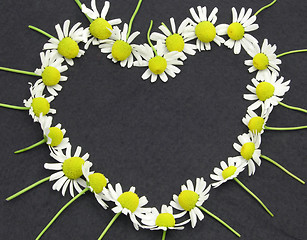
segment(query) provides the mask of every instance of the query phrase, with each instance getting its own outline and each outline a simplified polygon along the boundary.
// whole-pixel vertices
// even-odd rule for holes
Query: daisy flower
[[[55,27],[58,37],[59,38],[50,38],[43,48],[45,50],[51,50],[57,52],[56,57],[60,58],[64,57],[67,63],[72,66],[74,63],[73,59],[77,57],[82,57],[80,56],[84,55],[85,51],[80,49],[78,45],[78,43],[82,41],[86,43],[86,39],[85,32],[83,28],[83,27],[78,28],[81,24],[80,22],[76,23],[69,31],[70,24],[70,20],[66,20],[63,25],[63,31],[58,23]]]
[[[210,184],[206,189],[206,183],[203,178],[197,178],[196,180],[196,184],[195,189],[191,180],[187,180],[186,185],[182,185],[181,188],[181,193],[177,196],[178,195],[173,195],[173,201],[170,202],[170,205],[176,209],[183,212],[185,215],[188,211],[191,221],[192,228],[194,228],[195,227],[197,222],[197,218],[201,221],[204,217],[203,213],[202,213],[198,207],[202,205],[209,197],[209,192],[211,188]]]
[[[194,29],[189,23],[189,19],[185,19],[179,26],[178,30],[177,31],[176,26],[174,18],[170,18],[171,29],[170,31],[164,23],[163,23],[159,27],[159,28],[163,34],[155,32],[154,32],[150,35],[150,39],[157,42],[160,41],[162,42],[162,53],[160,54],[166,54],[166,53],[174,51],[181,52],[191,55],[195,55],[196,51],[195,52],[196,46],[195,44],[186,43],[190,40],[191,36],[190,37],[191,28]],[[181,60],[185,60],[187,56],[183,55]]]
[[[264,81],[260,82],[254,78],[251,80],[254,85],[255,86],[247,85],[247,89],[253,94],[244,94],[244,99],[253,101],[256,100],[253,104],[248,107],[248,109],[253,110],[257,109],[258,108],[262,105],[264,105],[264,109],[266,109],[270,107],[271,106],[275,106],[280,102],[283,100],[284,95],[290,88],[289,84],[290,80],[283,82],[284,78],[282,76],[281,78],[277,80],[277,75],[273,72],[270,78],[269,78]]]
[[[261,136],[258,134],[254,134],[251,132],[247,133],[249,134],[244,133],[244,134],[238,136],[238,141],[239,141],[241,145],[240,145],[236,143],[233,144],[234,149],[240,153],[240,156],[234,157],[234,161],[235,160],[239,162],[241,161],[243,164],[248,165],[248,172],[249,176],[254,175],[256,169],[255,166],[254,161],[259,167],[261,163],[260,155],[261,157],[261,150],[259,149],[261,142]]]
[[[252,10],[250,7],[246,12],[244,7],[240,10],[239,17],[235,8],[232,8],[232,12],[233,20],[230,25],[226,24],[217,25],[216,30],[219,35],[228,35],[229,39],[224,43],[227,47],[234,50],[234,54],[239,54],[241,50],[241,46],[248,52],[249,49],[252,48],[252,44],[256,44],[259,42],[253,36],[248,33],[249,32],[256,30],[259,28],[258,24],[255,24],[256,18],[255,14],[252,17]]]
[[[92,163],[88,161],[86,161],[82,166],[82,171],[83,175],[85,178],[91,191],[92,192],[93,192],[99,204],[105,209],[107,209],[108,205],[103,201],[108,201],[109,199],[105,197],[104,193],[103,195],[103,190],[106,186],[108,182],[108,180],[103,174],[92,171],[90,171],[91,166],[92,168]]]
[[[92,9],[87,8],[85,4],[82,4],[82,12],[92,19],[93,20],[88,28],[85,29],[85,33],[87,37],[91,38],[86,42],[85,47],[86,50],[92,42],[94,46],[95,45],[99,45],[100,41],[108,38],[111,36],[113,28],[112,27],[121,23],[121,19],[117,18],[118,19],[106,20],[106,16],[108,12],[110,7],[110,3],[109,1],[105,1],[104,6],[100,14],[99,13],[96,6],[96,0],[92,0],[91,3],[91,7]]]
[[[197,49],[200,51],[207,50],[211,50],[211,44],[209,44],[213,41],[219,46],[226,41],[223,38],[218,35],[220,35],[217,31],[216,27],[213,25],[215,24],[217,20],[217,16],[216,15],[218,11],[218,7],[215,7],[209,15],[207,18],[207,10],[206,6],[204,7],[198,6],[197,8],[198,12],[198,16],[194,8],[190,8],[190,12],[194,20],[194,21],[188,18],[190,22],[193,27],[188,30],[189,31],[188,35],[190,40],[197,38],[196,43]]]
[[[131,68],[133,64],[134,59],[133,56],[140,62],[142,61],[141,56],[138,52],[137,49],[137,45],[135,44],[131,44],[134,39],[141,33],[137,31],[137,32],[132,33],[129,37],[127,37],[128,29],[128,24],[125,23],[122,32],[118,27],[114,27],[113,32],[109,39],[99,41],[102,43],[98,46],[101,48],[101,53],[109,53],[106,57],[110,59],[115,63],[119,61],[121,66],[123,67],[128,66],[126,67]]]
[[[273,72],[278,76],[279,74],[280,68],[276,65],[281,64],[281,60],[277,58],[275,52],[277,48],[275,44],[272,47],[270,43],[269,45],[267,39],[264,39],[261,49],[260,48],[257,44],[253,44],[253,46],[247,53],[254,59],[252,60],[246,60],[244,65],[251,66],[248,70],[251,73],[255,71],[258,71],[256,77],[256,79],[263,80],[270,78],[271,72]]]
[[[66,150],[66,154],[64,154],[62,150],[53,151],[50,154],[51,157],[58,161],[58,163],[45,163],[43,168],[50,170],[54,170],[58,171],[50,176],[50,181],[57,180],[53,185],[52,189],[59,191],[62,189],[62,195],[64,196],[69,184],[69,188],[71,196],[74,197],[74,188],[78,193],[83,192],[79,185],[83,187],[87,187],[86,182],[81,178],[83,174],[82,171],[82,165],[89,159],[89,154],[87,153],[80,157],[80,155],[82,148],[78,146],[74,155],[71,155],[71,145],[69,145]]]
[[[40,85],[41,86],[33,86],[30,82],[30,89],[31,97],[27,100],[23,100],[25,107],[31,108],[29,110],[29,115],[31,115],[34,120],[34,122],[38,122],[39,118],[39,117],[44,116],[49,113],[54,114],[56,113],[56,110],[50,108],[50,102],[54,101],[54,96],[52,96],[45,98],[45,95],[43,95],[43,90],[44,86]]]

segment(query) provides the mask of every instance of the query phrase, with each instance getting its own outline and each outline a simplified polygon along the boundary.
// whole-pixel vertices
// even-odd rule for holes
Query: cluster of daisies
[[[136,229],[142,228],[154,230],[183,229],[183,225],[191,222],[193,229],[204,217],[202,204],[208,199],[211,186],[202,178],[197,178],[195,184],[189,179],[182,187],[179,194],[174,196],[168,205],[164,205],[159,209],[144,206],[149,202],[145,196],[140,197],[135,192],[135,188],[131,187],[128,191],[124,191],[119,183],[113,186],[103,174],[91,170],[93,164],[89,160],[89,153],[82,153],[82,149],[79,145],[73,154],[69,138],[65,137],[66,132],[60,124],[54,124],[51,114],[55,114],[57,110],[51,108],[50,104],[62,89],[61,82],[67,81],[67,77],[61,74],[69,69],[65,62],[70,66],[74,66],[74,60],[84,55],[85,51],[79,48],[79,43],[84,42],[84,49],[88,49],[91,44],[98,45],[102,53],[108,53],[107,58],[123,67],[130,67],[135,66],[148,68],[141,77],[145,79],[151,78],[151,82],[155,82],[159,77],[165,83],[169,76],[173,78],[181,71],[177,66],[182,65],[187,56],[196,54],[196,50],[200,51],[211,51],[211,44],[224,45],[233,50],[234,54],[239,54],[242,48],[253,58],[245,61],[245,65],[249,66],[248,72],[256,72],[256,76],[251,80],[252,84],[246,87],[251,93],[243,95],[246,100],[255,101],[248,107],[246,116],[241,120],[248,128],[248,132],[238,136],[238,143],[233,144],[234,149],[238,152],[238,156],[228,158],[227,161],[221,161],[220,166],[215,168],[210,176],[215,182],[211,185],[216,188],[226,181],[236,178],[247,166],[249,176],[255,174],[256,166],[261,164],[261,136],[264,131],[264,127],[274,106],[283,100],[283,96],[289,89],[289,81],[284,82],[283,77],[279,77],[279,67],[280,61],[275,54],[276,46],[269,44],[266,38],[260,48],[256,38],[249,33],[259,28],[255,22],[257,17],[252,14],[252,9],[243,8],[238,12],[232,7],[232,23],[216,25],[218,9],[214,8],[210,14],[206,7],[190,8],[191,17],[186,17],[177,29],[174,18],[170,18],[170,29],[163,23],[159,27],[160,33],[148,31],[148,44],[132,44],[140,32],[131,33],[131,24],[124,23],[121,28],[117,26],[122,22],[120,18],[110,19],[106,17],[111,4],[106,0],[100,14],[97,9],[95,0],[91,0],[91,9],[83,4],[79,6],[90,21],[89,28],[80,27],[81,23],[77,23],[71,27],[69,19],[65,21],[62,28],[59,24],[55,26],[58,38],[51,36],[40,54],[42,66],[34,71],[35,75],[41,78],[30,87],[31,97],[23,102],[35,122],[39,122],[44,135],[44,139],[50,150],[50,155],[56,162],[44,164],[45,169],[56,171],[50,176],[49,181],[54,181],[52,188],[60,192],[64,196],[69,187],[70,196],[74,197],[76,191],[80,194],[86,189],[92,192],[100,205],[106,209],[111,201],[116,205],[111,210],[117,214],[122,213],[129,216]],[[188,213],[190,217],[177,221]],[[227,41],[221,36],[227,36]],[[50,94],[47,98],[46,91]],[[151,41],[155,42],[154,46]]]

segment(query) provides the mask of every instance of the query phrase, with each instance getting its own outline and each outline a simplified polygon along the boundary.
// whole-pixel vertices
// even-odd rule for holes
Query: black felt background
[[[112,184],[120,182],[126,191],[133,184],[140,196],[146,195],[150,205],[160,208],[161,204],[168,204],[174,194],[179,194],[181,185],[188,179],[204,176],[207,181],[211,182],[209,175],[219,162],[237,154],[232,145],[238,135],[247,130],[241,121],[250,102],[243,100],[242,95],[248,92],[245,88],[255,74],[249,74],[243,61],[250,58],[243,51],[238,57],[224,46],[213,45],[212,51],[198,53],[186,60],[179,75],[165,84],[160,81],[154,84],[140,79],[145,68],[124,69],[108,60],[94,45],[64,74],[70,78],[63,86],[63,90],[51,105],[58,110],[53,122],[61,122],[65,128],[73,146],[82,146],[84,153],[89,152],[96,171],[104,172]],[[0,109],[0,148],[1,152],[0,165],[0,239],[34,239],[54,215],[70,198],[52,190],[52,183],[46,183],[10,202],[3,200],[9,195],[53,173],[42,168],[45,162],[52,162],[47,146],[41,146],[31,151],[18,155],[12,154],[15,150],[41,140],[40,126],[33,123],[27,112],[4,109]],[[249,179],[245,171],[238,177],[263,200],[276,216],[272,219],[259,204],[234,182],[228,182],[211,193],[204,206],[219,216],[241,233],[243,240],[271,239],[275,240],[306,239],[306,227],[307,199],[306,188],[264,160],[262,166],[256,170],[256,175]],[[41,66],[39,54],[47,38],[28,29],[27,25],[32,24],[56,36],[54,26],[68,19],[75,23],[80,20],[86,27],[88,22],[73,0],[59,1],[54,0],[28,1],[13,0],[0,2],[1,37],[0,42],[0,66],[10,67],[32,71]],[[252,33],[261,43],[265,37],[278,46],[278,53],[307,47],[306,1],[283,0],[276,3],[273,7],[259,14],[257,22],[261,27]],[[189,13],[188,8],[206,4],[210,12],[216,5],[219,9],[218,24],[231,22],[231,7],[251,7],[256,11],[269,1],[184,1],[180,0],[164,1],[144,1],[133,25],[133,31],[139,30],[143,33],[136,39],[137,44],[145,42],[150,19],[154,19],[154,31],[162,20],[169,26],[169,18],[173,15],[178,25]],[[42,239],[96,239],[113,216],[113,211],[104,211],[89,192],[68,208],[45,234]],[[306,180],[307,164],[306,131],[290,132],[266,132],[263,136],[261,148],[263,152]],[[290,92],[286,94],[284,102],[306,108],[306,76],[307,53],[282,57],[281,75],[292,80]],[[188,224],[184,231],[169,231],[166,239],[237,239],[232,233],[207,215],[193,230]],[[36,78],[4,72],[0,72],[0,102],[21,105],[23,99],[29,98],[28,81],[34,83]],[[106,235],[104,239],[161,239],[161,231],[135,231],[128,217],[121,216]],[[278,106],[271,115],[268,125],[275,126],[307,125],[307,116]],[[112,1],[107,19],[121,17],[124,22],[128,22],[138,1]],[[103,6],[103,1],[98,1],[98,10]]]

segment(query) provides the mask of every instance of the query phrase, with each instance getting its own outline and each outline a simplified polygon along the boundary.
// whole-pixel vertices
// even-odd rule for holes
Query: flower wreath
[[[57,35],[52,35],[34,26],[28,26],[32,29],[46,35],[49,39],[40,55],[41,67],[32,72],[3,67],[0,70],[35,76],[39,78],[34,84],[30,83],[30,98],[24,101],[24,107],[15,106],[1,103],[0,106],[15,109],[28,111],[34,121],[40,124],[44,138],[39,142],[14,153],[21,153],[43,144],[47,144],[54,162],[44,164],[45,169],[54,171],[51,175],[7,198],[8,201],[46,181],[54,181],[52,189],[62,192],[63,197],[68,190],[72,198],[55,216],[35,239],[39,239],[64,210],[87,191],[92,192],[100,205],[106,210],[112,201],[114,205],[112,209],[115,215],[98,239],[103,238],[113,223],[122,213],[129,216],[136,230],[140,228],[163,231],[162,239],[165,239],[167,230],[172,229],[182,230],[189,222],[194,229],[197,222],[204,219],[204,213],[214,218],[240,238],[240,233],[202,205],[208,199],[211,186],[215,188],[229,180],[234,180],[256,200],[272,216],[274,215],[263,202],[236,177],[247,168],[249,176],[255,175],[257,166],[261,165],[261,159],[269,161],[304,185],[306,183],[275,161],[261,153],[261,137],[265,130],[295,130],[307,128],[306,126],[287,128],[270,127],[266,125],[273,108],[278,105],[306,113],[304,109],[290,106],[282,102],[284,94],[289,90],[290,81],[280,76],[280,57],[291,53],[302,52],[307,50],[298,50],[276,55],[276,45],[271,45],[266,38],[260,43],[251,33],[259,28],[255,18],[261,11],[274,4],[276,0],[255,13],[250,9],[232,9],[232,21],[228,24],[218,24],[218,8],[208,9],[204,5],[189,9],[190,15],[178,25],[172,17],[169,24],[162,23],[159,27],[160,32],[151,32],[153,22],[151,22],[147,35],[148,44],[133,44],[134,40],[141,32],[131,32],[133,21],[143,1],[140,0],[129,23],[122,24],[122,30],[118,27],[121,22],[119,18],[109,19],[107,14],[111,4],[106,0],[102,9],[97,9],[95,0],[91,1],[91,7],[74,0],[91,23],[87,28],[81,27],[81,23],[71,24],[69,20],[55,26]],[[208,185],[203,177],[186,181],[168,205],[162,205],[160,209],[149,207],[147,197],[138,195],[134,186],[124,191],[119,183],[111,183],[103,173],[92,171],[93,164],[89,159],[89,154],[83,152],[80,146],[73,150],[65,131],[60,123],[54,123],[52,116],[57,111],[50,106],[62,88],[62,82],[67,81],[66,70],[75,63],[76,58],[80,58],[91,45],[98,45],[102,52],[115,63],[119,62],[120,66],[130,68],[134,66],[147,68],[141,76],[144,80],[165,82],[179,74],[181,65],[190,56],[202,51],[210,51],[213,45],[221,46],[223,44],[237,54],[245,50],[251,58],[244,62],[250,73],[256,73],[247,88],[249,93],[244,94],[244,99],[252,102],[242,120],[249,131],[238,136],[238,140],[232,145],[239,155],[220,162],[220,166],[215,168],[210,176],[214,183]],[[80,42],[84,43],[84,51],[80,47]]]

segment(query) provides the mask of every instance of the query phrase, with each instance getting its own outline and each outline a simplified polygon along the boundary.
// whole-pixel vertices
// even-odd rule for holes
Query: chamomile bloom
[[[221,169],[216,167],[213,169],[214,173],[215,174],[210,174],[211,179],[212,179],[218,182],[216,182],[211,185],[215,188],[219,186],[229,180],[231,180],[237,177],[241,171],[242,172],[245,168],[246,164],[242,164],[242,162],[240,161],[235,161],[235,159],[230,157],[228,159],[228,165],[226,162],[222,161],[220,163]]]
[[[256,100],[256,102],[255,102],[248,107],[249,108],[247,109],[254,110],[258,108],[262,105],[264,105],[264,109],[266,109],[270,107],[271,106],[276,106],[277,104],[283,100],[284,95],[290,88],[289,84],[290,80],[283,82],[284,78],[282,76],[281,78],[277,80],[277,75],[273,72],[270,78],[269,78],[264,81],[260,82],[254,78],[251,80],[254,86],[248,85],[247,84],[247,89],[253,94],[244,94],[243,98],[244,97],[246,100],[252,100],[252,101]]]
[[[163,22],[158,28],[160,29],[163,34],[157,32],[153,32],[150,36],[150,39],[157,42],[161,40],[162,46],[162,54],[166,54],[168,52],[176,51],[178,52],[182,52],[191,55],[195,55],[196,51],[195,52],[196,46],[195,44],[186,43],[190,40],[191,36],[190,32],[194,29],[190,24],[188,19],[185,19],[179,26],[177,31],[176,26],[174,18],[172,18],[174,17],[170,18],[171,30],[167,28],[165,24]],[[185,60],[187,56],[183,55],[181,60]]]
[[[211,50],[211,42],[214,42],[219,46],[226,41],[221,37],[219,35],[215,26],[213,25],[215,24],[217,20],[217,16],[216,15],[218,11],[218,7],[215,7],[209,15],[207,18],[207,8],[205,5],[204,7],[198,6],[197,8],[198,12],[198,16],[194,8],[190,8],[190,12],[194,20],[189,19],[191,24],[194,28],[190,29],[189,39],[191,40],[197,38],[196,43],[197,49],[200,51],[207,50]]]
[[[253,111],[249,109],[248,108],[246,116],[242,119],[242,122],[248,127],[250,131],[256,134],[261,134],[264,132],[264,128],[269,118],[269,116],[273,109],[273,106],[270,107],[266,109],[265,110],[264,105],[261,105],[262,111],[261,110],[261,115],[259,116]]]
[[[91,162],[87,161],[82,165],[82,169],[83,175],[84,176],[91,191],[92,192],[94,193],[96,199],[101,206],[105,209],[107,209],[108,205],[103,201],[108,201],[109,199],[104,195],[103,190],[106,186],[108,182],[108,179],[102,174],[97,172],[91,171],[90,170],[93,164]]]
[[[115,63],[119,61],[121,66],[122,67],[126,67],[131,68],[133,64],[134,58],[134,57],[140,62],[142,61],[141,56],[138,52],[137,49],[137,45],[135,44],[131,44],[134,39],[141,33],[137,31],[137,32],[132,33],[127,39],[128,28],[128,24],[125,23],[122,31],[116,26],[114,27],[113,32],[109,39],[99,41],[102,43],[98,47],[101,48],[101,53],[109,53],[106,57],[110,59]]]
[[[92,9],[87,8],[85,4],[82,4],[82,12],[92,19],[93,20],[88,28],[85,29],[86,36],[91,39],[86,42],[85,47],[86,50],[92,42],[94,44],[92,45],[97,45],[101,42],[100,41],[108,38],[111,36],[114,24],[115,25],[117,25],[121,23],[121,19],[117,18],[118,19],[106,20],[106,16],[108,12],[110,7],[110,3],[109,1],[105,1],[104,6],[100,14],[99,13],[96,6],[96,0],[92,0],[91,3],[91,7]]]
[[[63,31],[58,23],[55,27],[58,37],[59,38],[50,38],[43,48],[45,50],[51,50],[57,52],[56,57],[60,58],[64,57],[67,63],[72,66],[74,63],[73,59],[77,57],[82,57],[80,56],[84,55],[85,51],[80,49],[78,43],[82,41],[86,43],[86,36],[83,27],[78,27],[82,24],[80,22],[76,23],[69,31],[70,24],[70,20],[66,20],[63,25]]]
[[[253,44],[253,46],[247,53],[254,59],[252,60],[246,60],[244,65],[251,66],[248,70],[251,73],[257,71],[258,71],[255,79],[264,80],[270,77],[272,71],[273,72],[274,72],[278,77],[280,69],[280,68],[276,65],[281,64],[281,60],[277,58],[275,52],[277,48],[275,44],[274,45],[268,44],[268,40],[264,39],[261,49],[260,48],[257,44]]]
[[[241,46],[248,52],[251,47],[252,49],[252,44],[257,44],[258,40],[248,33],[249,32],[259,29],[259,25],[254,23],[256,20],[256,16],[252,14],[252,10],[250,7],[245,13],[245,9],[246,8],[242,7],[239,16],[235,8],[232,8],[232,14],[233,20],[231,24],[221,24],[216,27],[217,33],[221,35],[228,35],[229,39],[224,43],[227,47],[234,50],[234,54],[239,54],[241,50]]]
[[[45,86],[51,95],[56,96],[58,95],[57,91],[61,91],[62,87],[59,83],[61,81],[66,81],[67,77],[66,76],[62,76],[61,73],[66,71],[69,68],[65,65],[63,66],[61,65],[64,60],[63,58],[59,58],[58,59],[57,54],[54,50],[52,53],[49,49],[46,53],[42,52],[40,54],[42,65],[40,69],[35,69],[35,73],[41,76],[42,78],[37,81],[34,85],[35,86],[42,85],[44,90]]]
[[[50,154],[51,157],[58,161],[58,163],[45,163],[44,168],[49,170],[53,170],[58,171],[51,175],[49,181],[57,181],[53,184],[52,189],[59,191],[62,189],[62,195],[64,196],[69,184],[69,190],[72,197],[74,197],[74,188],[79,194],[82,190],[79,185],[83,187],[87,187],[86,181],[81,178],[83,174],[82,171],[82,165],[87,161],[89,157],[88,153],[84,154],[81,158],[80,156],[82,149],[80,146],[78,146],[74,155],[71,155],[71,145],[69,145],[66,150],[65,155],[62,150],[53,151]]]
[[[40,117],[45,115],[49,113],[54,114],[56,113],[56,110],[50,108],[50,102],[54,101],[54,96],[52,96],[45,98],[45,95],[43,95],[43,87],[42,85],[38,86],[33,86],[30,82],[30,90],[31,96],[27,101],[25,98],[24,102],[23,100],[25,107],[31,108],[29,110],[29,115],[31,115],[34,121],[34,122],[38,122]]]
[[[254,161],[259,167],[261,163],[260,155],[261,157],[261,150],[259,149],[261,142],[261,136],[258,134],[254,134],[251,132],[247,133],[249,134],[244,133],[244,134],[238,136],[238,141],[239,141],[241,145],[237,144],[239,143],[234,143],[233,145],[234,149],[240,153],[240,156],[234,157],[235,160],[239,162],[241,161],[243,164],[248,165],[248,172],[249,176],[254,175],[256,169],[255,166]]]
[[[170,205],[176,209],[183,212],[185,215],[188,211],[191,221],[192,228],[196,227],[197,219],[201,220],[200,221],[204,219],[204,215],[203,214],[199,208],[209,197],[209,192],[211,188],[211,184],[206,188],[207,185],[203,178],[197,178],[196,180],[196,184],[195,189],[191,180],[187,180],[186,185],[182,185],[181,188],[181,193],[177,196],[178,195],[173,195],[173,201],[170,202]]]

